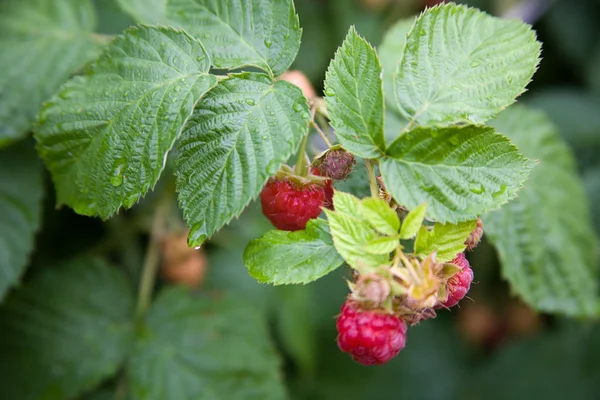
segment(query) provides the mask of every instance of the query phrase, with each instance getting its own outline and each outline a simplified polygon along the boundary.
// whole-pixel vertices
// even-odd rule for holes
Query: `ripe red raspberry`
[[[331,210],[334,210],[333,201],[333,196],[334,192],[333,185],[333,181],[330,179],[326,181],[324,189],[325,198],[323,206]],[[325,176],[321,170],[317,167],[311,167],[311,173],[318,176]]]
[[[276,180],[272,179],[267,183],[260,196],[263,214],[268,218],[275,227],[281,230],[295,231],[304,229],[308,221],[319,216],[325,200],[325,192],[323,187],[316,184],[309,184],[300,186],[288,180]]]
[[[469,263],[464,254],[460,252],[452,262],[454,264],[458,265],[462,270],[450,278],[447,283],[448,298],[445,302],[441,302],[437,308],[444,307],[449,308],[455,306],[460,300],[464,298],[469,290],[474,277],[473,271],[470,267]]]
[[[374,310],[360,310],[358,302],[348,299],[341,308],[341,313],[337,320],[337,328],[338,332],[337,343],[341,350],[350,354],[355,361],[365,365],[384,364],[396,356],[405,345],[407,325],[403,320],[393,315]]]

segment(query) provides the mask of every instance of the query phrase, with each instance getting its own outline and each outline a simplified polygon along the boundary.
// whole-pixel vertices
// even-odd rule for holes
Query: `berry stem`
[[[327,146],[329,148],[333,147],[332,146],[331,142],[328,139],[326,135],[317,123],[313,120],[312,123],[312,125],[320,136]]]
[[[308,174],[308,164],[306,160],[306,147],[308,139],[308,133],[304,136],[298,155],[296,165],[295,174],[301,177],[306,177]]]
[[[379,194],[374,168],[373,161],[369,159],[365,159],[364,162],[368,174],[370,191],[372,197],[378,197],[378,192]]]
[[[322,120],[324,119],[321,114],[317,114],[317,105],[315,104],[314,103],[311,112],[312,116],[311,120],[311,124],[320,136],[327,146],[329,148],[333,147],[331,143],[328,139],[326,135],[323,131],[319,125],[315,120],[315,116],[321,119]]]
[[[146,251],[138,292],[138,297],[136,307],[136,317],[138,320],[142,318],[150,304],[160,260],[160,249],[159,242],[164,233],[168,212],[170,208],[172,200],[172,194],[170,188],[166,188],[159,201],[153,216],[152,227],[149,240]]]

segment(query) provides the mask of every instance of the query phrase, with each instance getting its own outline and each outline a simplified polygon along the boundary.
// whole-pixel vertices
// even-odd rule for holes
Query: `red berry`
[[[384,364],[396,356],[405,345],[407,325],[402,319],[390,314],[375,310],[360,310],[358,303],[352,300],[347,300],[341,308],[341,313],[337,320],[337,328],[338,332],[337,343],[341,350],[350,354],[355,361],[365,365]]]
[[[334,210],[333,201],[333,196],[334,192],[333,185],[333,181],[330,179],[326,181],[324,188],[325,199],[323,206],[331,210]],[[321,170],[317,167],[311,167],[311,173],[318,176],[325,176]]]
[[[464,298],[469,290],[474,277],[473,271],[470,267],[469,263],[464,254],[465,253],[461,253],[451,262],[461,267],[461,271],[450,278],[447,283],[447,288],[448,296],[446,301],[440,303],[440,306],[449,308],[455,306],[458,302]]]
[[[299,186],[288,180],[270,180],[262,191],[260,196],[263,214],[268,218],[275,227],[281,230],[295,231],[304,229],[308,221],[319,216],[325,200],[325,192],[323,187],[316,184],[308,184],[303,186]]]

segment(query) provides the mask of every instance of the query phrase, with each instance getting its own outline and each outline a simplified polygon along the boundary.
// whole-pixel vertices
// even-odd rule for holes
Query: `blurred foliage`
[[[127,349],[146,368],[131,372],[138,383],[154,376],[156,384],[177,388],[168,399],[178,400],[201,385],[188,375],[195,369],[210,371],[217,380],[235,373],[260,382],[268,393],[281,393],[273,367],[280,361],[289,397],[298,400],[407,398],[412,400],[493,399],[600,399],[600,325],[537,315],[523,306],[516,308],[507,284],[500,279],[496,253],[485,240],[469,257],[476,275],[471,295],[473,302],[439,315],[436,319],[409,329],[406,349],[387,366],[363,367],[338,350],[335,341],[335,317],[348,291],[345,281],[350,271],[342,268],[311,285],[274,287],[256,283],[248,274],[241,260],[245,244],[271,228],[255,203],[243,215],[216,235],[205,247],[209,262],[207,281],[201,291],[212,296],[226,295],[244,304],[225,315],[241,320],[232,342],[215,340],[223,324],[219,318],[211,318],[211,326],[204,326],[199,314],[212,312],[190,297],[174,290],[162,295],[148,321],[149,331],[136,332],[138,345],[130,345],[132,329],[124,321],[132,306],[131,293],[136,287],[148,233],[147,210],[152,209],[155,199],[150,193],[139,206],[106,222],[78,216],[68,209],[55,210],[52,186],[47,178],[42,227],[31,263],[21,287],[13,290],[0,310],[0,399],[61,399],[83,391],[82,400],[109,400],[128,391],[119,384],[123,372],[114,368]],[[586,188],[596,227],[600,231],[600,4],[597,0],[526,1],[541,8],[534,25],[545,48],[539,71],[522,101],[548,112],[575,153]],[[416,0],[295,0],[304,31],[302,47],[293,67],[305,72],[320,92],[327,66],[351,24],[373,44],[380,44],[386,29],[398,19],[418,12],[426,1]],[[126,279],[102,269],[110,267],[89,261],[90,271],[77,282],[57,281],[62,269],[53,267],[83,254],[105,255],[125,272]],[[95,0],[99,33],[115,34],[134,22],[119,9],[116,0]],[[476,0],[463,2],[491,12],[505,12],[523,2],[510,0]],[[368,193],[361,161],[357,169],[339,189]],[[164,368],[178,368],[180,381],[160,381]],[[281,360],[272,354],[266,329],[260,325],[266,321]],[[91,307],[100,317],[94,321],[82,317],[78,310]],[[86,354],[90,364],[72,365],[75,352]],[[102,279],[129,286],[121,293],[113,293],[117,286],[102,286]],[[219,350],[226,351],[229,363],[210,359]],[[246,396],[241,392],[228,398],[264,398],[261,393]],[[197,352],[195,360],[207,359],[206,363],[194,364],[185,356]],[[57,367],[46,371],[40,367],[56,359]],[[69,349],[61,360],[52,352]],[[52,386],[43,386],[53,377],[59,380]],[[153,396],[137,392],[138,398],[160,398]],[[203,343],[204,337],[213,340],[212,348]],[[98,351],[108,344],[110,349],[101,355]],[[64,380],[70,373],[79,379]],[[260,361],[259,352],[270,354]],[[65,267],[74,268],[82,259]],[[178,335],[168,337],[170,329]]]

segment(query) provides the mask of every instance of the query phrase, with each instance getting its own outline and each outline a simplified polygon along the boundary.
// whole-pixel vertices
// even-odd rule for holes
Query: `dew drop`
[[[312,264],[313,262],[314,261],[310,258],[309,258],[305,260],[306,264]]]
[[[268,140],[268,136],[267,135],[263,135],[262,138],[262,140]]]
[[[459,140],[458,137],[454,136],[452,136],[449,140],[450,144],[451,144],[455,146],[459,144]]]
[[[333,89],[329,88],[327,88],[325,92],[326,95],[330,97],[334,97],[336,93],[335,92]]]
[[[211,36],[210,33],[206,33],[202,36],[205,38],[209,38]]]
[[[302,118],[304,119],[308,119],[310,117],[309,113],[305,112],[304,111],[301,115]]]
[[[255,105],[255,100],[251,98],[246,99],[245,101],[248,105],[253,106]]]
[[[474,62],[471,62],[470,66],[474,68],[479,66],[480,64],[480,62],[476,61],[472,61]]]
[[[128,209],[134,206],[137,201],[139,197],[137,194],[134,193],[124,198],[126,199],[123,200],[123,206],[127,209]]]
[[[188,238],[188,246],[193,247],[201,246],[207,238],[207,231],[205,222],[199,222],[201,223],[194,224],[191,229]]]
[[[275,114],[274,110],[273,112],[272,110],[269,114],[272,116],[276,115]]]
[[[199,63],[200,62],[204,60],[204,57],[200,56],[197,56],[196,59]]]
[[[293,106],[294,111],[298,112],[302,111],[303,108],[299,103],[295,103]]]
[[[477,194],[481,194],[486,191],[485,190],[484,186],[480,183],[471,183],[469,186],[469,190],[474,193]]]
[[[180,88],[179,86],[174,86],[173,91],[175,92],[179,92]]]
[[[124,168],[125,168],[125,164],[123,163],[119,163],[112,172],[112,174],[109,180],[110,180],[111,185],[115,186],[116,187],[120,186],[123,182],[123,177],[122,173]]]
[[[270,48],[272,44],[272,41],[270,40],[265,40],[264,43],[267,48]]]

